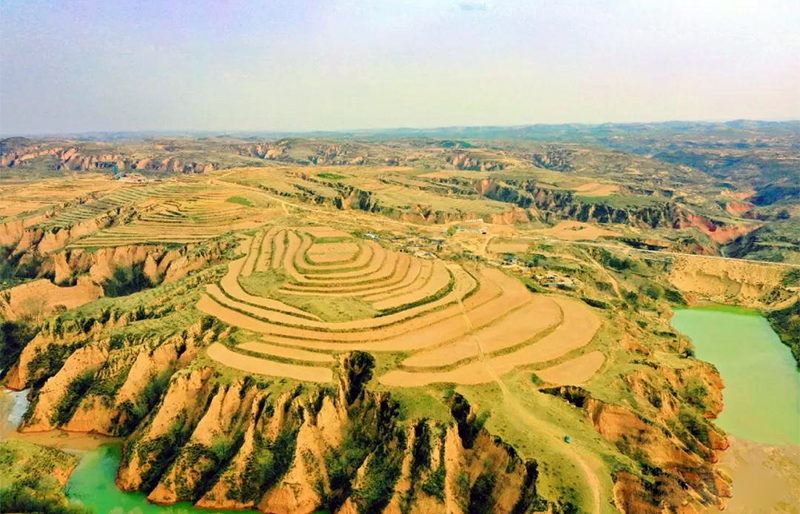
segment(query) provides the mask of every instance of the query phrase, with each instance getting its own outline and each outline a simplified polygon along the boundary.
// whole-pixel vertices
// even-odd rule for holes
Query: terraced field
[[[532,294],[524,285],[496,268],[423,259],[388,249],[373,240],[360,240],[342,232],[316,227],[266,227],[242,243],[244,256],[230,263],[228,273],[216,284],[209,285],[197,306],[201,311],[254,334],[253,339],[231,348],[216,342],[208,351],[210,357],[224,365],[249,372],[321,382],[330,382],[332,357],[338,352],[352,350],[403,353],[396,368],[379,377],[381,383],[391,386],[418,386],[442,382],[472,384],[489,382],[515,368],[554,361],[589,344],[601,323],[592,310],[580,301],[560,297]],[[588,379],[603,364],[602,354],[587,359],[580,355],[560,363],[552,374],[554,383]],[[329,307],[342,303],[349,317],[336,316],[318,305]],[[353,317],[353,310],[364,314]]]
[[[198,188],[190,186],[171,184],[158,184],[160,185],[135,186],[123,188],[106,195],[71,206],[38,225],[45,229],[66,228],[95,218],[102,215],[124,207],[136,205],[150,199],[154,201],[167,200],[184,195],[190,194]]]
[[[164,185],[148,188],[132,188],[121,191],[109,199],[101,199],[58,216],[56,222],[73,224],[121,206],[137,204],[141,207],[138,215],[128,222],[95,232],[70,245],[74,247],[101,247],[148,243],[197,243],[231,230],[244,230],[254,228],[274,214],[278,210],[266,208],[254,209],[247,204],[228,201],[236,191],[211,189],[203,186],[171,186]]]

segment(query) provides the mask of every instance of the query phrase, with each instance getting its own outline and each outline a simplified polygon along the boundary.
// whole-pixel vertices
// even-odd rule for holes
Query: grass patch
[[[228,198],[227,197],[226,202],[237,204],[249,207],[253,206],[252,205],[252,203],[247,199],[240,196],[232,196]]]
[[[243,276],[237,277],[241,286],[248,294],[262,297],[273,298],[317,316],[328,322],[341,322],[374,317],[379,313],[369,303],[356,297],[340,296],[332,297],[291,295],[279,293],[279,289],[286,281],[286,275],[278,270],[272,270],[265,272],[255,272],[249,276]]]
[[[319,178],[333,180],[339,180],[347,178],[346,176],[340,174],[328,172],[322,172],[317,174],[318,179]]]

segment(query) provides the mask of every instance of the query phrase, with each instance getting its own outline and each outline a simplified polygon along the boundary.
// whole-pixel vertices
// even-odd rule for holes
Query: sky
[[[0,0],[0,133],[9,135],[111,131],[297,131],[581,122],[588,123],[682,120],[800,119],[800,1],[796,0],[277,0]]]

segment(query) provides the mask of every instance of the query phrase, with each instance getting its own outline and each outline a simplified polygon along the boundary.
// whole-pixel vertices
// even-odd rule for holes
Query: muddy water
[[[703,308],[677,310],[672,320],[673,327],[691,338],[695,346],[696,357],[714,364],[721,374],[725,387],[723,391],[724,408],[716,423],[728,433],[731,447],[720,455],[720,467],[733,478],[733,495],[725,514],[750,514],[775,512],[800,513],[800,373],[788,347],[782,344],[766,319],[755,312],[725,307]]]

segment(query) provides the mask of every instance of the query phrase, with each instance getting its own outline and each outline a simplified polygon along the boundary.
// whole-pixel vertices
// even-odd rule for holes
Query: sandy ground
[[[285,377],[303,381],[322,382],[333,382],[332,370],[328,368],[312,366],[305,366],[276,362],[236,353],[219,343],[214,343],[206,350],[209,358],[231,368],[238,369],[246,372],[269,376]]]
[[[272,243],[275,235],[278,231],[277,227],[272,227],[267,232],[262,240],[260,248],[252,250],[257,253],[256,263],[255,261],[254,271],[267,271],[270,269],[272,258]]]
[[[338,290],[345,291],[359,287],[366,287],[370,288],[380,284],[380,282],[390,280],[394,273],[398,264],[402,257],[407,258],[407,255],[393,252],[387,252],[384,260],[379,268],[375,270],[360,276],[353,276],[345,278],[333,277],[323,280],[308,278],[303,277],[295,280],[302,283],[300,285],[288,284],[284,286],[284,290],[329,292]]]
[[[358,244],[358,251],[356,256],[351,262],[343,263],[311,264],[304,262],[300,254],[295,260],[295,265],[299,271],[304,272],[312,271],[315,276],[324,276],[330,274],[340,274],[346,272],[356,271],[364,268],[372,261],[376,244],[369,242],[365,244]]]
[[[764,295],[780,283],[786,271],[784,267],[737,260],[685,257],[674,257],[669,279],[671,283],[682,291],[696,294],[709,299],[723,303],[728,303],[732,300],[741,305],[761,307]]]
[[[579,385],[590,379],[600,368],[605,361],[605,357],[600,351],[593,351],[562,363],[542,370],[536,371],[536,374],[544,381],[552,384],[563,385]]]
[[[283,258],[285,246],[285,241],[286,231],[279,231],[274,237],[272,243],[271,266],[274,269],[280,268],[283,261]]]
[[[718,454],[721,458],[719,465],[733,480],[733,496],[724,510],[724,514],[755,514],[772,513],[795,514],[800,513],[800,446],[768,446],[737,438],[729,435],[730,448]],[[709,513],[721,513],[719,509],[711,507]]]
[[[576,187],[572,189],[579,194],[589,196],[608,196],[618,191],[619,190],[619,186],[612,184],[603,184],[596,182],[589,182]]]
[[[7,440],[18,440],[51,447],[65,451],[88,451],[93,450],[105,444],[123,442],[123,438],[110,437],[93,434],[68,432],[61,430],[52,430],[47,432],[21,433],[15,431],[7,435]]]
[[[595,240],[601,237],[608,236],[616,236],[621,234],[616,232],[585,223],[576,221],[562,221],[552,228],[535,230],[533,232],[555,238],[567,240]]]
[[[44,432],[24,433],[17,432],[16,428],[28,406],[28,402],[25,398],[28,391],[13,391],[0,389],[0,440],[18,440],[52,447],[66,451],[86,451],[95,449],[103,444],[122,441],[122,438],[107,437],[94,434],[72,433],[61,430],[53,430]]]
[[[240,301],[257,305],[269,309],[301,315],[308,316],[315,318],[315,316],[295,307],[293,307],[276,300],[248,294],[240,286],[237,278],[245,259],[241,258],[230,263],[228,273],[221,279],[220,284],[221,289],[227,294]]]
[[[252,251],[248,251],[246,258],[241,271],[241,276],[250,276],[254,270],[261,246],[266,236],[266,231],[261,231],[252,239]]]
[[[530,243],[494,243],[489,245],[488,250],[489,252],[497,254],[512,253],[523,253],[527,252],[530,247]]]

